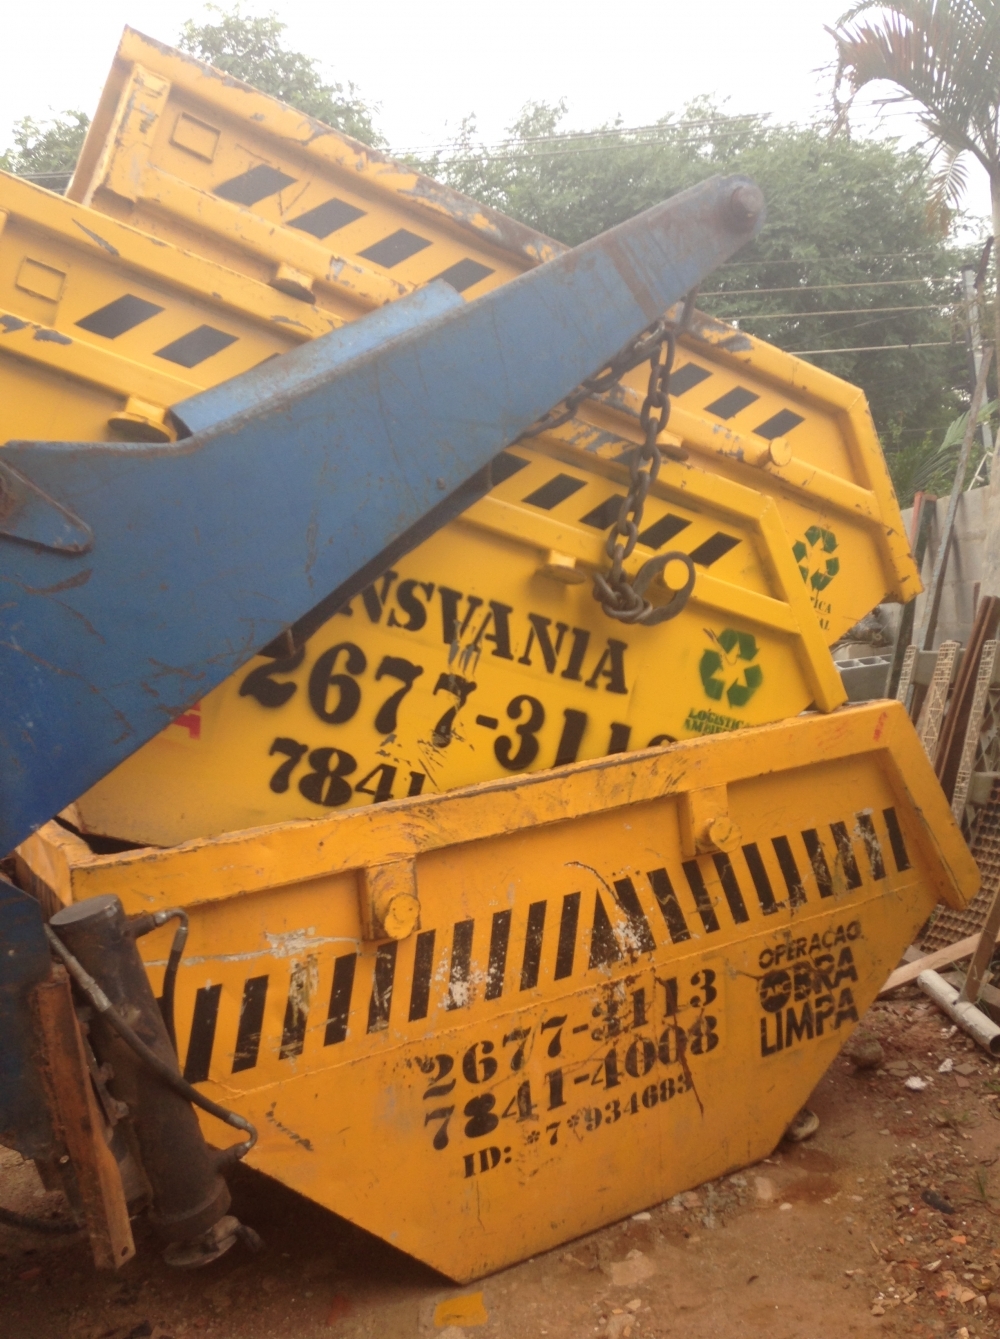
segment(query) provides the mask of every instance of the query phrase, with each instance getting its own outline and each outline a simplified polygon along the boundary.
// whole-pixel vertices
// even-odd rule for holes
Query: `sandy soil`
[[[266,1248],[254,1257],[240,1245],[206,1271],[180,1272],[165,1267],[150,1232],[138,1224],[139,1257],[114,1277],[94,1273],[83,1238],[44,1239],[0,1226],[0,1334],[5,1339],[345,1339],[439,1336],[443,1339],[585,1339],[651,1339],[683,1335],[685,1339],[840,1339],[853,1334],[978,1337],[1000,1334],[1000,1068],[914,992],[874,1007],[863,1024],[882,1043],[884,1063],[867,1073],[840,1058],[820,1084],[811,1103],[823,1124],[806,1145],[783,1144],[763,1163],[463,1289],[246,1168],[233,1177],[234,1211],[262,1235]],[[32,1166],[0,1149],[0,1204],[24,1213],[59,1215],[60,1197],[43,1192]],[[913,1077],[932,1080],[921,1092],[904,1086]]]

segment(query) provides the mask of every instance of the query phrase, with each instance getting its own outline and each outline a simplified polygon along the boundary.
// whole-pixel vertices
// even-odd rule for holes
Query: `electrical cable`
[[[225,1123],[250,1135],[247,1140],[223,1150],[218,1159],[219,1166],[242,1159],[256,1144],[258,1136],[255,1127],[243,1117],[206,1097],[163,1060],[142,1040],[119,1014],[98,983],[86,970],[47,923],[44,928],[50,945],[84,993],[100,1014],[144,1063],[165,1083],[190,1102]]]

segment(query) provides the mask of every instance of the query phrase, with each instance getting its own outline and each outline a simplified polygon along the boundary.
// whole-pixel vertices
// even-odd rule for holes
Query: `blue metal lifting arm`
[[[488,491],[490,459],[756,233],[764,215],[759,190],[743,178],[714,178],[468,304],[441,282],[174,408],[184,437],[172,445],[14,442],[0,452],[0,663],[4,701],[0,719],[0,853],[6,853],[322,600],[329,610],[350,599],[384,567]]]

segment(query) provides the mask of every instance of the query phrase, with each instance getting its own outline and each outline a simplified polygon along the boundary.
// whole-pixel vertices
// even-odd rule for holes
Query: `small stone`
[[[987,1298],[987,1304],[989,1309],[1000,1312],[1000,1292],[995,1291],[991,1291]]]
[[[625,1309],[630,1312],[635,1313],[642,1307],[642,1300],[637,1298],[628,1302]]]
[[[755,1193],[757,1200],[762,1203],[769,1203],[773,1201],[775,1194],[775,1189],[773,1181],[765,1177],[754,1177]]]
[[[953,1058],[949,1057],[942,1062],[938,1068],[938,1073],[945,1074],[952,1072],[954,1065]]]
[[[792,1209],[792,1204],[788,1202],[784,1202],[779,1205],[779,1210],[783,1211],[787,1211]]]
[[[910,1076],[905,1081],[904,1085],[908,1090],[915,1091],[922,1091],[930,1085],[930,1080],[922,1078],[918,1076]]]
[[[964,1077],[969,1077],[977,1072],[978,1066],[971,1062],[964,1062],[953,1067],[955,1073]]]
[[[876,1070],[884,1061],[884,1051],[876,1036],[867,1029],[857,1028],[843,1051],[844,1056],[853,1063],[858,1070]]]
[[[651,1221],[651,1214],[645,1211],[631,1215],[632,1221],[643,1222]]]

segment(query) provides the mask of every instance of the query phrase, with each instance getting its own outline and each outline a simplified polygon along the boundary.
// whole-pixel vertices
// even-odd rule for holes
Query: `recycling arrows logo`
[[[726,628],[719,636],[709,633],[719,650],[708,649],[704,652],[699,663],[699,673],[706,694],[714,700],[721,700],[724,692],[730,707],[743,708],[764,681],[761,666],[752,663],[759,652],[755,639],[751,634]],[[726,680],[735,665],[737,669],[736,677],[727,684]],[[739,671],[740,664],[746,667]]]
[[[817,526],[811,526],[805,533],[804,540],[797,540],[793,546],[793,553],[804,581],[817,593],[825,589],[839,572],[839,559],[833,556],[838,546],[834,532]]]

